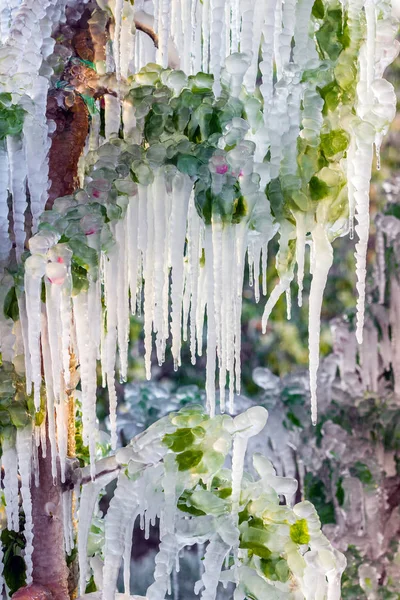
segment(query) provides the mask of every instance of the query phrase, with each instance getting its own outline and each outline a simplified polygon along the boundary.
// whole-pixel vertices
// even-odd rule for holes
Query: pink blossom
[[[228,170],[228,165],[226,164],[216,165],[216,173],[221,174],[221,175],[226,173]]]

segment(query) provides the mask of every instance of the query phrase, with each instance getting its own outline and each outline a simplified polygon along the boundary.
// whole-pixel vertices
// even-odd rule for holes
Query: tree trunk
[[[42,447],[39,448],[39,469],[40,483],[39,488],[32,484],[32,501],[34,533],[33,570],[33,583],[42,585],[51,591],[54,600],[69,600],[68,583],[68,570],[64,545],[62,496],[62,489],[59,471],[57,484],[54,486],[51,470],[51,461],[50,444],[48,441],[46,457],[42,456]]]

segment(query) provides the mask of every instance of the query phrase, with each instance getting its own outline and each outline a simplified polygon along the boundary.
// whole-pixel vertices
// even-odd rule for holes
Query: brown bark
[[[49,157],[49,176],[51,183],[46,209],[50,209],[57,197],[71,194],[78,186],[78,162],[84,147],[89,127],[89,117],[87,108],[82,98],[75,93],[57,91],[49,95],[47,107],[47,118],[55,121],[56,129],[52,136],[52,142]]]
[[[52,600],[69,600],[68,585],[68,570],[65,557],[63,525],[62,500],[62,488],[59,473],[57,482],[54,486],[51,470],[51,454],[49,450],[44,458],[39,447],[39,468],[40,484],[38,488],[33,484],[31,488],[32,498],[32,513],[34,528],[34,541],[33,564],[33,581],[50,591],[52,595]],[[48,440],[48,449],[50,444]]]

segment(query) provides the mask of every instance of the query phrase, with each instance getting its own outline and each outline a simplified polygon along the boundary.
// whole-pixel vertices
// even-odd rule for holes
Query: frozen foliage
[[[164,598],[174,563],[183,545],[209,540],[200,589],[204,599],[213,600],[224,562],[223,580],[236,582],[236,600],[273,593],[280,597],[339,597],[339,575],[344,565],[320,532],[314,509],[307,504],[280,507],[277,495],[287,489],[266,461],[256,458],[257,482],[242,476],[248,440],[266,421],[261,408],[234,418],[215,414],[217,388],[221,412],[233,410],[234,394],[241,391],[241,309],[246,256],[256,301],[266,294],[267,243],[279,231],[278,283],[267,299],[262,325],[265,332],[270,312],[285,291],[290,315],[291,286],[296,268],[301,305],[306,245],[312,250],[309,334],[311,414],[316,423],[320,316],[323,293],[332,261],[332,241],[356,226],[357,342],[375,345],[377,335],[364,319],[366,253],[369,223],[369,191],[374,145],[377,152],[395,111],[395,94],[382,73],[397,54],[396,25],[389,0],[316,0],[259,0],[207,0],[101,1],[88,23],[93,32],[104,32],[104,41],[94,43],[94,62],[86,67],[105,88],[101,105],[90,97],[91,125],[79,172],[82,189],[55,201],[52,210],[44,211],[48,189],[48,152],[54,124],[45,119],[48,85],[63,86],[55,75],[53,28],[64,21],[68,0],[26,0],[0,12],[0,275],[6,286],[3,351],[7,437],[3,461],[10,474],[15,469],[12,430],[17,427],[16,443],[25,521],[27,580],[31,581],[33,538],[30,498],[31,462],[37,467],[37,447],[44,438],[43,420],[47,408],[53,476],[58,455],[64,481],[67,455],[68,394],[78,383],[74,364],[79,364],[83,442],[89,449],[91,476],[96,487],[96,443],[99,435],[96,414],[97,367],[100,362],[103,386],[108,388],[112,447],[116,448],[117,399],[115,377],[127,378],[129,314],[143,313],[146,376],[150,379],[153,348],[160,364],[165,360],[169,340],[175,367],[180,366],[182,341],[189,340],[192,363],[203,351],[203,327],[207,319],[206,399],[209,418],[197,412],[166,418],[118,455],[124,467],[108,517],[105,535],[104,598],[113,597],[121,557],[130,555],[130,529],[122,531],[126,519],[141,515],[147,529],[157,516],[161,518],[161,543],[149,599]],[[391,329],[393,354],[399,357],[399,285],[393,277],[390,313],[382,334]],[[228,494],[221,498],[212,486],[233,440],[233,455]],[[363,385],[376,392],[379,358],[361,349]],[[393,224],[385,217],[379,227],[380,254]],[[9,525],[16,527],[15,489],[9,489]],[[380,259],[380,299],[385,301],[385,272]],[[270,532],[264,521],[265,510],[277,515]],[[14,287],[3,273],[10,260],[14,270]],[[65,520],[66,548],[71,550],[71,527]],[[32,233],[27,250],[28,212],[32,218]],[[67,492],[62,499],[70,513],[71,498]],[[93,505],[93,489],[83,503]],[[188,507],[191,519],[181,518]],[[26,421],[35,418],[33,431]]]
[[[195,586],[202,598],[215,598],[219,581],[236,585],[235,597],[265,598],[265,594],[274,594],[280,598],[312,598],[318,588],[321,598],[340,598],[340,577],[345,565],[344,557],[333,549],[320,530],[320,522],[312,505],[308,501],[291,506],[291,500],[296,488],[295,480],[277,476],[270,462],[257,453],[253,457],[256,479],[243,472],[243,442],[261,431],[269,414],[261,407],[252,408],[234,418],[224,415],[211,418],[199,408],[190,407],[163,418],[132,440],[131,444],[117,452],[117,461],[121,467],[116,490],[105,518],[104,544],[103,599],[114,598],[116,583],[122,560],[130,562],[132,530],[136,518],[140,518],[147,534],[157,516],[160,520],[160,548],[156,557],[155,580],[147,591],[147,599],[163,599],[169,588],[170,577],[179,564],[179,552],[185,546],[208,543],[205,554],[203,575]],[[89,505],[94,504],[90,491],[88,498],[81,501],[80,510],[88,520]],[[225,460],[233,445],[232,470],[224,468]],[[287,495],[287,505],[279,504],[279,494]],[[125,578],[125,592],[129,594],[129,578]]]

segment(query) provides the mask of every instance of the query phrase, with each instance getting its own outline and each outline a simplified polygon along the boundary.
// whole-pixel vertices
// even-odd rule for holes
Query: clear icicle
[[[209,72],[214,75],[214,83],[213,88],[215,96],[218,97],[221,90],[220,78],[222,62],[224,57],[221,54],[221,37],[223,28],[224,12],[224,0],[210,0],[210,10],[211,14],[210,31],[210,59]]]
[[[72,550],[74,547],[74,536],[72,518],[72,498],[73,490],[68,489],[62,493],[62,503],[63,507],[62,511],[63,517],[63,525],[64,539],[65,551],[67,555],[70,555]]]
[[[234,349],[235,373],[236,393],[240,395],[241,377],[241,318],[242,296],[244,272],[245,253],[247,242],[247,223],[241,222],[235,226],[235,249],[234,270],[234,285],[236,289],[234,291],[234,328]],[[231,398],[229,410],[233,412],[233,398]]]
[[[105,135],[107,142],[113,136],[117,136],[120,128],[121,114],[121,109],[120,102],[119,98],[113,95],[109,94],[104,94],[105,110]]]
[[[1,464],[4,471],[3,487],[5,498],[5,507],[7,519],[7,530],[18,532],[19,530],[19,507],[18,484],[18,460],[16,448],[7,437],[4,437],[2,443],[2,449]]]
[[[115,478],[115,473],[108,473],[108,474],[96,480],[83,485],[79,505],[78,537],[79,583],[79,592],[81,596],[85,593],[87,582],[88,563],[87,554],[87,547],[88,537],[91,525],[93,512],[100,492],[103,488]]]
[[[24,214],[27,206],[26,191],[26,166],[22,138],[21,136],[7,136],[7,146],[9,162],[10,176],[10,190],[13,200],[13,225],[16,247],[16,254],[18,262],[20,262],[24,247],[26,234],[25,231],[25,218]]]
[[[115,291],[117,289],[119,262],[118,247],[116,243],[108,254],[108,257],[104,257],[104,291],[106,311],[106,327],[104,347],[105,353],[105,368],[106,380],[109,398],[109,412],[111,436],[111,446],[115,450],[117,442],[116,420],[117,398],[115,384],[115,371],[117,344],[118,303]]]
[[[116,237],[118,249],[118,254],[117,295],[117,331],[119,355],[120,367],[120,377],[121,381],[126,381],[127,377],[128,363],[128,344],[130,320],[129,311],[128,276],[128,269],[126,253],[127,237],[127,222],[125,217],[116,224]]]
[[[264,107],[268,107],[264,112],[264,118],[266,123],[269,107],[273,94],[273,72],[274,34],[277,0],[266,0],[266,5],[264,21],[262,32],[262,44],[261,48],[262,52],[262,60],[259,66],[262,76],[262,82],[260,87],[260,91],[264,100]]]
[[[56,284],[52,284],[46,276],[45,280],[46,294],[46,309],[48,320],[47,324],[51,357],[51,362],[53,377],[53,383],[54,393],[57,400],[61,397],[61,350],[60,346],[61,336],[61,326],[60,309],[61,297],[60,286]]]
[[[103,573],[103,600],[114,600],[119,571],[124,550],[124,546],[126,523],[134,516],[136,508],[138,504],[138,493],[135,489],[134,483],[128,479],[125,474],[121,473],[118,479],[118,484],[114,495],[110,504],[106,519],[105,542],[105,559]]]
[[[298,306],[301,307],[302,305],[303,283],[304,276],[305,256],[306,234],[307,233],[306,226],[306,219],[304,213],[300,212],[295,214],[296,224],[296,253],[297,271],[298,293]]]
[[[197,213],[194,203],[194,195],[192,193],[189,205],[188,220],[188,275],[190,283],[190,290],[191,297],[189,322],[190,320],[190,342],[191,362],[195,365],[196,341],[196,319],[198,300],[198,286],[200,266],[200,229],[202,221]]]
[[[117,82],[120,82],[121,76],[121,27],[122,13],[124,2],[124,0],[115,0],[114,20],[115,22],[113,42],[113,47],[115,67],[115,73]]]
[[[156,176],[154,184],[154,291],[154,330],[156,334],[156,348],[159,365],[163,363],[165,355],[165,347],[168,336],[168,296],[169,278],[168,255],[168,242],[169,238],[168,225],[169,205],[167,191],[165,185],[165,178],[163,173],[160,169]]]
[[[34,402],[36,411],[40,410],[41,365],[40,342],[41,301],[41,290],[42,280],[45,270],[46,263],[44,257],[37,255],[30,255],[25,262],[25,291],[27,315],[28,327],[28,339],[30,359],[31,366],[30,371],[34,388]]]
[[[216,361],[217,339],[214,298],[214,268],[213,245],[212,232],[211,227],[207,226],[205,232],[205,257],[207,288],[207,352],[206,375],[206,385],[207,405],[212,418],[215,414],[215,379]]]
[[[245,455],[249,439],[261,432],[265,425],[268,417],[268,413],[266,409],[260,406],[255,406],[235,417],[233,423],[235,432],[233,444],[232,463],[232,492],[231,496],[232,512],[236,514],[239,510],[240,496],[243,475]]]
[[[188,205],[192,184],[189,177],[177,172],[173,180],[172,191],[172,206],[170,222],[170,241],[171,277],[171,287],[170,291],[171,301],[171,311],[172,353],[175,366],[180,366],[181,333],[182,323],[183,276],[184,268],[183,257],[186,232],[186,225]]]
[[[146,378],[150,381],[151,375],[152,332],[153,318],[154,296],[154,219],[153,200],[152,196],[153,192],[153,185],[147,187],[139,186],[139,196],[146,202],[147,210],[147,227],[146,231],[147,235],[147,249],[144,270],[144,333]]]
[[[159,0],[160,8],[160,15],[158,31],[159,33],[158,61],[164,68],[168,68],[168,45],[170,34],[170,24],[171,4],[171,0]]]
[[[48,432],[50,443],[52,476],[54,481],[56,481],[57,475],[57,465],[56,461],[57,457],[57,445],[55,419],[55,400],[53,384],[53,378],[51,364],[51,357],[48,336],[48,331],[47,324],[48,318],[45,313],[42,316],[42,327],[41,342],[43,362],[44,379],[46,395],[46,410],[48,426]]]
[[[203,0],[202,21],[202,37],[203,41],[202,48],[202,70],[205,72],[209,72],[209,53],[210,31],[210,0]]]
[[[86,292],[82,292],[73,298],[73,306],[76,336],[80,367],[80,371],[82,395],[82,412],[83,440],[89,447],[89,451],[92,476],[94,477],[96,441],[97,433],[96,406],[96,391],[97,387],[96,366],[97,350],[89,330],[88,296]]]
[[[59,401],[55,404],[56,412],[56,425],[58,449],[58,454],[60,462],[61,481],[65,483],[66,461],[67,457],[68,437],[68,398],[65,393],[63,388],[62,388]]]
[[[127,210],[127,226],[129,233],[127,237],[127,243],[128,277],[130,296],[130,306],[132,314],[135,314],[137,302],[138,284],[139,251],[138,244],[138,196],[129,197],[129,202]]]
[[[312,279],[309,300],[309,359],[310,381],[311,405],[311,414],[312,422],[315,426],[317,419],[317,375],[319,363],[320,319],[323,294],[326,284],[329,271],[333,261],[333,250],[326,233],[324,227],[321,223],[317,223],[312,231],[313,251],[313,258]]]
[[[204,571],[202,578],[202,583],[204,588],[201,594],[201,600],[216,600],[217,589],[225,559],[226,556],[230,550],[230,546],[224,542],[218,534],[215,534],[208,545],[205,554],[203,563]]]
[[[31,482],[32,462],[32,428],[29,424],[26,428],[17,428],[16,441],[16,449],[18,457],[18,462],[21,481],[21,488],[22,506],[25,517],[24,533],[25,541],[24,559],[26,566],[26,585],[32,584],[32,577],[33,565],[32,561],[33,547],[33,532],[32,509],[32,504],[30,486]]]
[[[0,141],[0,266],[4,263],[6,263],[11,247],[11,243],[8,231],[9,227],[8,214],[8,157],[5,145],[5,141]]]

